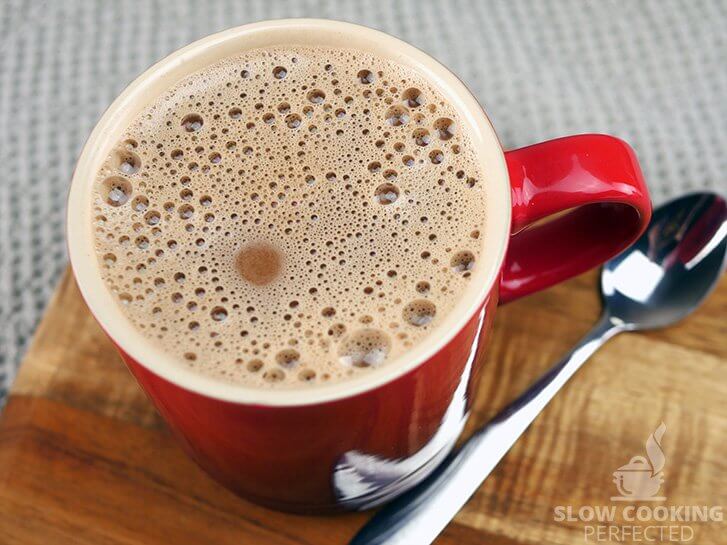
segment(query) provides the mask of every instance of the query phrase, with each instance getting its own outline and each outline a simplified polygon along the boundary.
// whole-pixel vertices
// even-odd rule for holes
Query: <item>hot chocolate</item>
[[[486,187],[475,153],[453,107],[436,87],[414,69],[357,49],[291,46],[253,50],[225,59],[187,77],[148,105],[127,129],[97,175],[93,214],[96,246],[102,277],[135,327],[151,341],[178,357],[179,364],[225,381],[260,388],[307,388],[348,379],[389,363],[426,338],[459,301],[479,260]]]

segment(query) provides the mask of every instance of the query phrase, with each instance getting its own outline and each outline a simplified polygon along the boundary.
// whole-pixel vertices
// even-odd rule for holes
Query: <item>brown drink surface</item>
[[[460,300],[479,258],[485,184],[469,140],[442,93],[412,69],[362,51],[336,48],[283,47],[255,50],[221,61],[187,78],[149,105],[125,132],[97,176],[93,203],[95,239],[103,279],[136,329],[179,359],[179,364],[232,383],[263,388],[306,388],[348,379],[387,364],[427,337]]]

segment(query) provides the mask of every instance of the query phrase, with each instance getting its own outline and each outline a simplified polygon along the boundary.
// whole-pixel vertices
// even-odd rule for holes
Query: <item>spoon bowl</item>
[[[655,210],[650,225],[640,239],[626,251],[606,263],[602,271],[601,282],[605,310],[614,322],[628,330],[661,328],[677,322],[693,311],[711,292],[724,269],[727,253],[727,202],[715,193],[694,193],[672,200]]]

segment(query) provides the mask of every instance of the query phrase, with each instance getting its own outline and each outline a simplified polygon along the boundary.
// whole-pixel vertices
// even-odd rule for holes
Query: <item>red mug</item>
[[[344,509],[362,509],[388,501],[422,480],[451,450],[466,421],[478,381],[482,356],[497,305],[552,285],[597,266],[630,245],[644,230],[652,214],[648,194],[635,154],[625,142],[611,136],[591,134],[562,138],[504,153],[487,117],[465,86],[443,66],[414,47],[385,34],[349,23],[301,19],[256,23],[209,36],[174,53],[145,72],[118,97],[95,127],[79,158],[70,193],[67,226],[70,258],[77,282],[89,308],[119,350],[120,355],[190,456],[215,479],[240,495],[270,507],[297,512],[321,512]],[[487,257],[473,271],[471,291],[445,321],[443,332],[434,342],[412,348],[403,363],[382,367],[360,379],[310,390],[270,391],[240,387],[194,373],[148,342],[127,321],[103,282],[93,245],[90,190],[95,174],[121,133],[147,103],[182,78],[218,60],[242,50],[290,43],[363,49],[413,67],[438,86],[457,109],[487,174],[486,224],[483,229]]]

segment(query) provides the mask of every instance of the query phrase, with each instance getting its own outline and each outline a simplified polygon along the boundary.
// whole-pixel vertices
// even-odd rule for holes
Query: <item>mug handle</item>
[[[505,153],[511,183],[512,207],[511,235],[500,284],[500,302],[505,303],[555,284],[603,263],[633,243],[647,227],[651,216],[651,204],[643,177],[634,152],[626,142],[612,136],[597,134],[586,134],[555,139]]]

